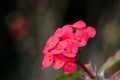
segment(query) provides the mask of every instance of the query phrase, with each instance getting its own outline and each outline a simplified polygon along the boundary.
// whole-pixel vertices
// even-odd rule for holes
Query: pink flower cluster
[[[83,21],[81,20],[73,24],[69,24],[62,27],[63,28],[59,28],[55,31],[54,35],[49,38],[47,42],[43,51],[44,57],[43,61],[42,62],[42,66],[43,66],[42,68],[44,69],[50,66],[51,64],[53,68],[53,69],[57,70],[63,68],[65,72],[66,72],[70,73],[75,71],[77,70],[76,57],[78,50],[78,48],[84,47],[86,45],[89,38],[93,38],[96,34],[96,30],[92,27],[88,26],[85,25],[87,24]]]

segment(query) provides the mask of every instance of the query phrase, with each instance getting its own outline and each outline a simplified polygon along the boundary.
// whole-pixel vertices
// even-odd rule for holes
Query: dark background
[[[98,55],[100,55],[100,51],[102,52],[103,47],[102,43],[105,42],[101,40],[101,36],[98,35],[101,35],[99,32],[101,32],[101,29],[99,29],[104,27],[98,25],[100,21],[101,16],[104,15],[104,13],[107,9],[108,11],[108,13],[105,13],[105,15],[109,15],[114,17],[110,18],[107,18],[113,20],[111,19],[115,17],[113,15],[115,15],[114,12],[116,12],[120,10],[120,8],[119,6],[115,7],[115,5],[120,1],[116,0],[117,1],[113,0],[68,0],[68,4],[63,16],[63,20],[61,25],[67,24],[69,23],[73,23],[81,19],[85,21],[88,25],[91,25],[95,27],[98,32],[99,33],[98,34],[95,39],[94,42],[90,41],[89,45],[95,45],[96,48],[93,47],[95,46],[90,46],[94,48],[95,49],[92,49],[89,47],[88,46],[86,47],[91,49],[88,50],[92,50],[97,49],[94,51],[99,52]],[[29,80],[23,77],[21,71],[20,73],[20,69],[19,64],[21,63],[20,60],[19,52],[17,51],[14,38],[11,37],[9,33],[9,29],[7,28],[8,24],[6,24],[5,19],[6,21],[6,16],[10,13],[17,10],[18,9],[17,0],[4,0],[0,1],[0,71],[1,75],[0,76],[0,80]],[[23,10],[23,14],[28,14],[24,11],[27,10],[27,8],[30,12],[30,10],[34,11],[36,7],[35,5],[29,5],[30,2],[36,3],[40,0],[29,0],[31,1],[26,0],[25,0],[27,5],[26,6],[25,10]],[[114,53],[119,48],[118,44],[116,48],[115,46],[114,49],[110,54],[110,55]],[[25,71],[29,71],[26,73],[29,73],[31,68]],[[32,61],[34,59],[32,58],[28,58]],[[115,8],[118,8],[116,11]],[[36,79],[32,79],[30,80],[35,80]],[[41,0],[41,4],[42,4],[42,0]],[[83,57],[84,58],[86,55],[83,56]],[[54,3],[54,0],[50,0],[53,1]],[[35,27],[31,28],[34,29],[34,28]],[[105,22],[107,21],[106,19]],[[26,2],[28,1],[28,3]],[[37,34],[36,32],[35,34]],[[25,56],[27,56],[26,54]],[[87,56],[89,56],[88,54]],[[32,63],[34,63],[33,61]],[[41,80],[40,78],[39,80]],[[50,2],[49,3],[50,5]],[[22,7],[22,4],[21,5]],[[110,12],[112,13],[109,13]]]

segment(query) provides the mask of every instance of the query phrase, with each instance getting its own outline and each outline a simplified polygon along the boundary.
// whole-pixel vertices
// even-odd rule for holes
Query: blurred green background
[[[97,30],[97,34],[95,38],[89,40],[88,45],[79,51],[79,55],[81,60],[86,63],[90,61],[95,65],[97,66],[97,70],[104,63],[109,56],[113,55],[119,50],[120,46],[120,0],[2,0],[0,3],[1,7],[0,8],[0,71],[1,75],[0,76],[0,80],[54,80],[54,78],[63,72],[63,70],[57,71],[53,70],[51,67],[43,71],[41,68],[42,58],[43,60],[42,50],[47,40],[54,32],[57,28],[67,24],[71,24],[77,21],[82,19],[83,20],[87,23],[87,25],[93,26]],[[73,79],[76,80],[80,80],[78,79]]]

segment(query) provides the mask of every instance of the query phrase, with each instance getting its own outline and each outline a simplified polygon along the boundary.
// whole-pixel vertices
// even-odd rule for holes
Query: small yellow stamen
[[[89,34],[89,30],[84,31],[88,34]]]
[[[81,38],[77,38],[76,41],[78,42],[82,42]]]
[[[62,46],[58,46],[57,49],[58,50],[62,50]]]
[[[55,45],[54,41],[52,44],[51,42],[51,46],[54,46]]]
[[[57,63],[60,64],[63,62],[60,60],[58,60]]]
[[[71,39],[66,39],[67,42],[71,42]]]
[[[52,61],[52,57],[50,56],[48,56],[48,61]]]
[[[69,49],[66,51],[70,54],[72,54],[74,52],[70,49]]]
[[[72,63],[70,62],[69,62],[66,64],[70,67],[72,67]]]

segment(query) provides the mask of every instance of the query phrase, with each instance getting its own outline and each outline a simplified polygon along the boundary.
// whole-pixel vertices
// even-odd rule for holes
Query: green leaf
[[[65,73],[55,78],[57,79],[54,80],[66,80],[72,78],[79,78],[77,77],[81,78],[85,75],[81,72],[75,71],[77,72],[71,73]]]
[[[98,72],[98,75],[101,75],[104,71],[104,73],[107,72],[111,71],[113,68],[120,64],[120,51],[118,51],[115,55],[109,58],[108,59],[100,69]]]

